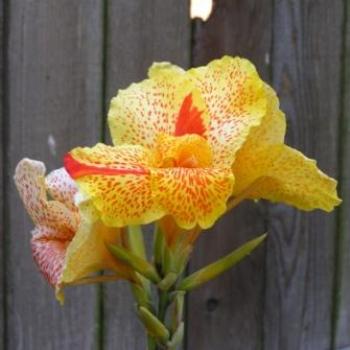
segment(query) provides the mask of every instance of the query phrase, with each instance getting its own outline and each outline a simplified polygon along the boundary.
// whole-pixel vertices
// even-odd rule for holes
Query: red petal
[[[73,156],[68,152],[64,157],[64,164],[65,168],[69,174],[73,179],[77,179],[77,178],[88,175],[126,175],[130,174],[137,175],[145,175],[150,173],[147,170],[142,168],[134,169],[118,168],[114,168],[106,166],[98,166],[85,164],[80,162],[73,158]]]
[[[193,106],[192,94],[188,94],[185,98],[180,109],[176,124],[175,136],[181,136],[187,134],[197,134],[203,136],[206,130],[202,117],[203,111],[199,111],[195,106]]]

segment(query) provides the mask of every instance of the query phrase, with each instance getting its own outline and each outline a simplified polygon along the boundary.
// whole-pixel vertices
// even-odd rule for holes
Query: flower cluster
[[[329,212],[341,202],[336,193],[336,182],[318,169],[315,161],[308,159],[300,152],[284,144],[286,120],[273,89],[261,80],[253,64],[244,59],[225,56],[204,66],[186,71],[168,63],[154,63],[149,71],[149,78],[118,92],[111,102],[108,118],[113,146],[100,143],[91,148],[79,147],[70,151],[64,158],[64,168],[53,171],[45,179],[45,167],[41,162],[24,159],[17,165],[15,181],[22,199],[35,224],[32,240],[33,256],[41,271],[61,296],[62,286],[121,278],[127,279],[140,290],[147,290],[149,280],[160,285],[162,290],[187,290],[207,279],[219,273],[218,265],[211,266],[212,275],[207,271],[179,280],[193,245],[201,230],[211,227],[217,219],[245,199],[265,199],[275,202],[283,202],[303,210],[321,209]],[[139,225],[156,223],[154,264],[148,263],[141,240]],[[140,293],[136,293],[143,308],[139,316],[147,324],[153,317],[147,314],[152,311],[149,301],[142,303]],[[110,271],[104,275],[93,275],[100,270]]]

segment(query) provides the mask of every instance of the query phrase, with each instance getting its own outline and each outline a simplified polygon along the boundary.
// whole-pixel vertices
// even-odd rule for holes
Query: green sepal
[[[160,282],[159,281],[158,288],[164,291],[166,291],[170,289],[174,284],[176,281],[179,275],[173,272],[169,272]]]
[[[128,243],[130,250],[131,251],[136,255],[144,259],[147,259],[146,254],[144,239],[143,233],[141,227],[139,226],[128,226]]]
[[[162,269],[164,261],[165,239],[164,235],[159,226],[156,222],[154,232],[154,243],[153,247],[154,261],[156,267],[159,273],[163,273]]]
[[[195,288],[200,286],[206,282],[211,280],[217,277],[235,265],[248,255],[266,238],[266,233],[257,238],[250,241],[246,243],[231,253],[224,257],[192,274],[183,280],[182,281],[177,288],[177,289],[185,291],[189,291]]]
[[[147,259],[143,233],[141,226],[137,225],[139,226],[128,226],[127,245],[129,250],[134,254],[145,260]],[[143,294],[148,295],[146,294],[150,295],[151,293],[150,281],[146,278],[144,278],[141,274],[137,274],[138,278],[139,278],[144,290]]]
[[[153,307],[151,303],[150,298],[149,291],[142,286],[134,283],[132,283],[131,286],[132,292],[136,301],[138,305],[138,306],[142,306],[148,309],[153,311]]]
[[[169,349],[170,350],[174,350],[182,343],[184,335],[184,322],[181,322],[176,330],[173,335],[170,341],[167,342],[167,346]]]
[[[119,246],[113,245],[109,245],[109,249],[113,255],[115,255],[118,259],[122,261],[128,265],[143,276],[147,278],[155,283],[160,283],[160,278],[156,270],[153,265],[146,260],[132,253],[126,249]]]
[[[171,296],[171,300],[174,304],[173,314],[173,318],[172,323],[173,329],[176,329],[182,320],[183,316],[184,308],[184,303],[186,291],[177,291]]]
[[[138,310],[139,317],[143,323],[149,335],[164,344],[169,340],[170,334],[168,330],[162,322],[152,313],[146,308],[141,306]]]

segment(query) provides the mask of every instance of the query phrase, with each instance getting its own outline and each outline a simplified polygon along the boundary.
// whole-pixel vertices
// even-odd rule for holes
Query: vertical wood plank
[[[339,233],[338,250],[338,259],[337,284],[335,285],[336,301],[337,305],[335,325],[335,348],[341,348],[346,346],[350,346],[350,279],[349,275],[350,267],[350,66],[350,5],[348,1],[344,0],[343,40],[342,79],[342,112],[339,132],[340,148],[339,152],[340,170],[339,180],[341,181],[341,197],[344,201],[339,209],[338,226]]]
[[[107,49],[106,72],[106,105],[119,88],[125,88],[133,82],[145,79],[148,67],[155,61],[170,61],[185,68],[189,65],[190,49],[190,28],[188,0],[163,0],[141,1],[120,0],[120,1],[108,1],[107,14]],[[115,349],[116,343],[121,350],[145,349],[145,338],[142,329],[137,320],[134,312],[133,303],[128,286],[120,282],[105,286],[105,306],[104,310],[105,318],[105,349]]]
[[[282,108],[287,114],[288,122],[287,143],[301,150],[308,156],[317,159],[319,167],[332,176],[337,177],[337,151],[339,110],[342,5],[340,1],[303,1],[280,0],[275,2],[274,26],[273,83],[279,94]],[[331,343],[333,288],[333,277],[335,266],[335,215],[322,212],[304,213],[282,205],[270,205],[268,229],[270,234],[268,246],[266,275],[265,342],[265,350],[304,350],[309,349],[326,350],[331,348]]]
[[[263,312],[264,270],[264,249],[261,247],[238,266],[223,276],[191,294],[188,301],[188,323],[187,327],[189,334],[187,348],[204,350],[215,349],[236,349],[255,350],[261,348],[263,330],[262,326]],[[272,2],[268,0],[260,1],[253,0],[243,1],[220,0],[215,3],[214,11],[206,23],[197,22],[195,26],[193,56],[193,62],[195,66],[205,64],[214,58],[218,58],[225,54],[247,57],[254,62],[263,78],[269,80],[269,61],[270,55]],[[213,260],[231,251],[239,245],[264,232],[265,228],[263,216],[263,209],[253,203],[245,203],[224,218],[210,231],[203,233],[196,247],[191,265],[191,270],[195,270]]]
[[[49,170],[62,166],[62,155],[74,146],[94,144],[98,140],[101,130],[101,45],[102,19],[100,3],[92,0],[76,1],[13,0],[9,3],[9,45],[7,54],[8,68],[8,112],[6,125],[7,153],[4,161],[6,174],[5,185],[8,212],[6,232],[6,239],[8,247],[6,268],[7,288],[7,349],[46,350],[95,349],[95,319],[96,297],[95,287],[80,287],[66,292],[66,305],[62,308],[55,299],[53,291],[39,274],[32,260],[29,245],[30,231],[33,226],[25,212],[14,186],[12,178],[15,165],[24,156],[43,160]]]
[[[5,87],[4,80],[5,76],[4,57],[5,57],[4,50],[5,50],[4,37],[5,22],[4,15],[4,3],[2,0],[0,3],[0,74],[1,78],[0,101],[0,172],[0,350],[3,350],[5,346],[5,335],[4,324],[5,310],[4,306],[5,300],[5,280],[4,275],[5,264],[4,260],[5,250],[4,227],[4,202],[3,173],[4,165],[3,161],[4,147],[4,98],[5,96],[4,91]]]

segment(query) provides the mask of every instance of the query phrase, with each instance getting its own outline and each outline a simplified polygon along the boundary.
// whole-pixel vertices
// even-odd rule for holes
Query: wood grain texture
[[[223,276],[191,294],[188,300],[187,348],[204,350],[215,349],[235,349],[255,350],[261,348],[263,331],[263,305],[265,248],[261,247],[239,265]],[[272,2],[267,0],[261,1],[241,1],[221,0],[216,2],[213,13],[207,22],[203,23],[197,21],[195,25],[193,55],[193,64],[197,66],[208,63],[212,59],[221,57],[225,54],[245,56],[254,62],[263,78],[269,80],[269,63],[271,44],[271,30]],[[257,236],[265,231],[264,211],[262,206],[247,202],[242,205],[226,216],[209,232],[205,232],[196,246],[193,258],[190,266],[192,271],[225,254],[252,238]]]
[[[148,67],[155,61],[170,61],[185,68],[189,65],[190,49],[190,28],[188,0],[163,0],[141,1],[119,0],[121,1],[108,1],[107,13],[106,72],[106,101],[107,107],[111,98],[115,95],[118,89],[125,88],[133,82],[145,79]],[[105,286],[104,291],[105,298],[104,302],[105,328],[104,341],[105,349],[114,349],[117,343],[120,350],[137,350],[145,348],[145,339],[143,331],[137,320],[133,307],[133,303],[128,286],[122,283],[116,283]]]
[[[4,136],[4,102],[5,96],[4,92],[5,88],[5,69],[4,65],[5,49],[4,37],[5,37],[4,31],[5,27],[4,12],[4,2],[0,1],[0,77],[1,75],[0,90],[0,162],[1,166],[0,171],[0,350],[5,349],[5,331],[4,327],[5,323],[4,321],[5,315],[5,280],[4,276],[5,264],[5,249],[4,226],[4,199],[3,174]]]
[[[44,1],[14,0],[9,3],[9,14],[7,18],[9,31],[9,45],[7,54],[8,68],[8,101],[6,158],[5,162],[6,180],[5,185],[8,213],[6,232],[6,238],[8,245],[6,269],[7,289],[7,338],[6,349],[45,350],[95,349],[95,319],[96,297],[95,287],[81,287],[67,291],[65,307],[61,307],[55,299],[53,291],[39,274],[32,260],[29,246],[31,223],[15,190],[12,178],[15,166],[20,159],[25,156],[44,161],[49,170],[62,166],[62,155],[75,145],[93,144],[97,141],[101,131],[101,43],[102,19],[100,3],[92,0],[74,1]]]
[[[275,2],[273,53],[273,84],[280,97],[282,108],[286,113],[288,121],[287,143],[299,149],[309,157],[317,159],[319,167],[330,175],[336,177],[338,168],[337,162],[340,82],[342,1],[301,1],[280,0]],[[333,294],[333,276],[335,268],[335,248],[336,236],[335,213],[327,214],[323,212],[304,213],[282,205],[271,205],[269,211],[269,225],[270,238],[268,244],[266,273],[264,350],[326,350],[331,349]]]
[[[341,196],[343,203],[339,209],[338,224],[339,235],[338,248],[338,265],[336,291],[337,310],[335,329],[335,347],[350,347],[350,277],[349,273],[350,269],[350,65],[350,6],[349,2],[345,0],[344,3],[343,41],[342,80],[342,109],[340,125],[340,135],[339,140],[340,144],[339,157],[340,164],[339,181],[340,179]]]

